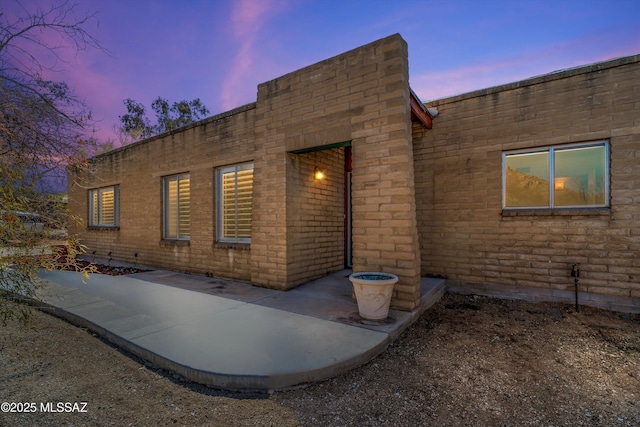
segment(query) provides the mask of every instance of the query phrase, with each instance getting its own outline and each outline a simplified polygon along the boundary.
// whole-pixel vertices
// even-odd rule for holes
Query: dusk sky
[[[171,102],[200,98],[214,115],[256,100],[257,85],[322,60],[395,33],[400,33],[409,45],[410,84],[419,97],[425,101],[510,82],[563,69],[619,57],[640,53],[640,0],[500,0],[415,1],[345,0],[71,0],[77,14],[96,12],[96,18],[86,27],[113,55],[94,50],[83,51],[76,57],[69,55],[70,64],[57,64],[59,72],[48,74],[49,79],[66,81],[78,97],[86,101],[99,123],[99,139],[115,138],[112,128],[126,111],[122,100],[132,98],[146,105],[151,119],[150,102],[160,96]],[[27,11],[37,6],[46,9],[53,0],[22,0]],[[0,10],[10,15],[20,8],[11,0],[4,0]]]

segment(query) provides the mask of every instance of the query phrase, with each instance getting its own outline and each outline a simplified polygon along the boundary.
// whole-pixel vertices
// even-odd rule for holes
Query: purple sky
[[[115,138],[112,128],[126,111],[122,100],[132,98],[146,105],[153,120],[150,102],[160,96],[171,102],[200,98],[214,115],[256,100],[257,85],[298,69],[394,33],[400,33],[409,45],[410,81],[412,88],[423,101],[444,97],[612,58],[640,53],[640,0],[456,0],[419,1],[343,0],[74,0],[77,13],[98,12],[86,30],[98,38],[113,56],[94,50],[82,51],[77,57],[69,56],[69,63],[56,65],[60,71],[47,77],[66,81],[78,96],[86,101],[98,122],[100,140]],[[26,10],[36,6],[46,9],[53,0],[23,0]],[[10,15],[19,8],[11,0],[4,0],[0,10]]]

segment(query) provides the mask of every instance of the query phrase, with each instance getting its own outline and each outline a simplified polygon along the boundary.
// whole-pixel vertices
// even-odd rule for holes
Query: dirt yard
[[[96,337],[90,332],[38,311],[26,332],[13,327],[0,329],[0,402],[14,402],[0,413],[0,425],[13,426],[53,425],[220,426],[570,426],[640,426],[640,316],[608,312],[584,307],[576,314],[574,307],[555,304],[536,304],[448,294],[416,322],[385,352],[363,367],[307,388],[265,395],[242,395],[226,393],[191,384],[126,355]]]

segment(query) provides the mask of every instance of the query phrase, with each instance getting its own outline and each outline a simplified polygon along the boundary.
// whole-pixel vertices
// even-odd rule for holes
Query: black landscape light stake
[[[134,252],[135,262],[134,267],[137,267],[138,259],[138,252],[136,252],[135,254]]]
[[[576,312],[579,312],[578,295],[578,291],[579,273],[579,268],[578,264],[573,264],[571,271],[571,276],[574,277],[575,293],[575,304]]]

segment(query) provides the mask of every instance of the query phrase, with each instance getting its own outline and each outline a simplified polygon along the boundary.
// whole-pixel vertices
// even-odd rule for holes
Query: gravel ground
[[[13,409],[23,412],[0,412],[0,426],[107,426],[111,425],[160,426],[171,425],[204,426],[560,426],[640,426],[640,315],[615,313],[584,307],[577,314],[572,306],[545,303],[540,304],[447,294],[382,354],[364,366],[330,380],[300,389],[265,395],[245,395],[222,392],[186,382],[117,350],[88,331],[37,311],[32,324],[23,332],[13,325],[0,329],[0,402],[14,402]]]

